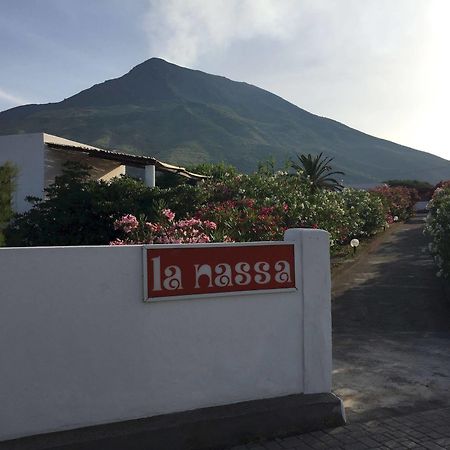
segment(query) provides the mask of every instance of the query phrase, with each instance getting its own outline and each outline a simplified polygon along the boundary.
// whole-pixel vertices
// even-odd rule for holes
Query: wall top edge
[[[73,249],[104,249],[109,248],[143,248],[147,249],[158,248],[187,248],[216,247],[234,247],[257,246],[286,245],[293,245],[293,243],[284,241],[261,241],[257,242],[249,242],[227,243],[220,242],[214,243],[172,244],[145,244],[123,245],[93,245],[71,246],[40,246],[18,247],[1,247],[0,251],[16,250],[30,250]]]

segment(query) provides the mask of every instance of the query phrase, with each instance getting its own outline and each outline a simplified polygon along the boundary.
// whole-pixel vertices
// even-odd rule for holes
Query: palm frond
[[[334,158],[324,156],[322,151],[318,155],[314,156],[309,153],[307,154],[296,154],[297,162],[290,160],[291,167],[296,171],[296,175],[304,179],[308,179],[311,183],[311,188],[313,191],[319,188],[324,188],[334,190],[343,190],[343,185],[338,180],[331,177],[337,175],[346,175],[341,171],[332,171],[332,167],[331,164]]]

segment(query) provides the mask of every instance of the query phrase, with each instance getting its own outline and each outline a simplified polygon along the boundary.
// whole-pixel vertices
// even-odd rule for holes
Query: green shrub
[[[363,238],[373,235],[386,224],[387,207],[394,208],[389,201],[398,194],[387,189],[390,197],[379,192],[373,193],[352,189],[337,192],[326,189],[312,189],[308,180],[281,171],[275,172],[269,167],[263,168],[252,174],[240,174],[221,164],[215,169],[211,164],[203,168],[212,177],[194,185],[185,183],[169,187],[148,188],[142,182],[126,177],[117,178],[107,182],[92,181],[88,175],[88,168],[69,164],[64,171],[46,191],[46,200],[32,199],[33,207],[27,213],[17,216],[7,230],[7,245],[84,245],[107,244],[112,241],[125,238],[114,228],[114,223],[125,216],[132,215],[140,223],[157,222],[161,216],[161,211],[169,209],[176,214],[177,220],[190,219],[213,222],[217,225],[211,238],[217,241],[243,241],[282,240],[285,229],[296,227],[319,228],[329,231],[332,251],[356,237]],[[395,205],[402,217],[408,214],[400,209],[409,207],[409,202]],[[198,166],[195,171],[202,172]]]
[[[272,174],[259,171],[250,175],[230,175],[217,182],[208,180],[198,188],[205,191],[205,197],[209,202],[199,210],[194,212],[194,216],[213,221],[218,225],[216,236],[237,241],[267,240],[282,239],[285,229],[292,227],[322,228],[329,232],[333,250],[339,244],[344,244],[354,237],[365,237],[373,235],[386,224],[383,204],[377,195],[353,189],[346,189],[343,193],[326,190],[311,190],[307,181],[295,176],[291,176],[285,172],[279,172]]]
[[[187,167],[189,171],[195,173],[208,176],[215,180],[221,180],[227,177],[234,176],[238,175],[237,169],[233,166],[229,164],[221,162],[222,163],[203,163]]]
[[[398,186],[396,187],[391,187],[387,185],[381,185],[371,191],[380,198],[385,208],[386,214],[386,221],[391,224],[396,216],[400,220],[406,220],[414,214],[414,205],[419,199],[419,197],[416,189]]]
[[[88,245],[107,244],[117,236],[114,227],[114,221],[131,210],[135,211],[137,215],[146,215],[150,220],[155,218],[155,196],[158,190],[153,190],[147,187],[141,182],[127,177],[115,178],[109,182],[92,180],[89,176],[89,168],[75,163],[66,163],[62,175],[56,178],[54,183],[45,190],[46,199],[28,198],[34,206],[27,212],[17,215],[5,231],[6,243],[10,246],[67,245]]]
[[[367,237],[376,234],[386,223],[385,214],[385,210],[382,202],[378,195],[366,191],[354,189],[344,189],[342,195],[350,224],[349,231],[349,238]]]
[[[450,185],[445,186],[437,189],[428,205],[429,213],[427,219],[427,224],[425,230],[431,238],[430,250],[438,267],[437,275],[446,278],[450,278]]]

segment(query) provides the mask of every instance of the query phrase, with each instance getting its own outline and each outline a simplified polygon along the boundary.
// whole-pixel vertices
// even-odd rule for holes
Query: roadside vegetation
[[[56,178],[55,183],[46,189],[46,200],[30,199],[33,206],[27,213],[16,216],[5,231],[7,246],[62,245],[85,245],[149,243],[217,242],[282,240],[285,229],[295,227],[320,228],[329,231],[332,254],[355,238],[362,239],[372,236],[396,220],[403,220],[412,214],[417,195],[414,189],[384,186],[371,191],[343,188],[337,180],[326,175],[333,175],[329,160],[320,156],[315,166],[320,173],[319,177],[315,176],[313,168],[303,166],[301,157],[287,171],[275,171],[271,162],[262,164],[254,174],[239,174],[234,167],[223,164],[202,164],[190,169],[199,173],[208,174],[211,178],[197,184],[181,183],[175,178],[166,177],[161,180],[163,186],[151,189],[138,180],[126,176],[107,182],[90,180],[87,168],[72,164],[67,165],[62,176]],[[314,157],[309,156],[304,159],[305,164],[314,163]]]
[[[428,205],[429,213],[427,219],[426,231],[430,236],[432,241],[429,246],[431,252],[434,257],[438,269],[437,276],[442,277],[446,279],[450,279],[450,180],[439,184],[434,193]]]
[[[436,187],[429,183],[429,182],[411,179],[391,179],[393,180],[388,180],[383,183],[391,187],[404,187],[416,190],[418,194],[421,201],[429,201]]]

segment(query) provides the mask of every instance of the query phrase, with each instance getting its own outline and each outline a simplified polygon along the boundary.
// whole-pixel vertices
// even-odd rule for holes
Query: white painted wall
[[[43,133],[37,133],[33,134],[13,135],[0,136],[0,166],[9,161],[17,167],[18,171],[16,190],[13,196],[13,209],[18,212],[22,212],[29,209],[30,205],[25,199],[26,196],[31,196],[42,197],[44,182],[44,148]]]
[[[288,230],[286,238],[296,244],[297,280],[302,280],[296,292],[247,295],[150,303],[143,303],[142,246],[106,247],[4,248],[0,249],[0,440],[41,433],[255,399],[268,398],[295,393],[329,392],[331,388],[331,338],[328,233],[318,230]]]
[[[152,188],[156,186],[156,177],[155,166],[153,165],[148,165],[144,167],[144,181],[145,185]]]
[[[125,174],[125,166],[113,161],[87,157],[81,153],[74,151],[52,149],[46,146],[45,142],[79,146],[84,145],[76,142],[43,133],[36,133],[32,134],[23,134],[0,136],[0,166],[9,161],[14,164],[18,170],[16,189],[13,196],[13,209],[17,212],[24,212],[31,208],[31,204],[24,199],[28,196],[42,198],[44,194],[44,189],[51,184],[56,176],[62,174],[62,164],[67,161],[77,161],[85,163],[94,168],[91,173],[93,178],[107,181],[115,176]]]
[[[332,378],[332,340],[331,317],[331,291],[329,241],[329,236],[327,232],[322,230],[302,229],[288,229],[285,234],[285,240],[294,242],[296,247],[296,257],[297,279],[301,279],[301,293],[303,300],[303,333],[304,339],[303,346],[304,352],[303,356],[304,378],[303,393],[310,393],[331,392]]]

